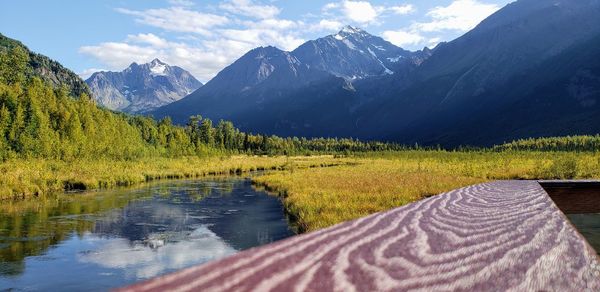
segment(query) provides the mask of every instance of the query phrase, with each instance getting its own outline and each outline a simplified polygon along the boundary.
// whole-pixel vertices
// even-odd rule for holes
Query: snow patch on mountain
[[[95,73],[86,81],[98,103],[103,106],[112,110],[122,111],[132,113],[144,113],[178,100],[188,95],[203,85],[188,72],[178,67],[169,65],[155,58],[152,62],[145,64],[141,64],[133,63],[127,68],[121,72],[99,72]]]
[[[157,76],[165,76],[166,74],[166,65],[162,64],[159,64],[152,66],[150,69],[152,75]]]
[[[349,48],[353,50],[356,50],[356,46],[351,41],[347,39],[343,39],[342,42]]]

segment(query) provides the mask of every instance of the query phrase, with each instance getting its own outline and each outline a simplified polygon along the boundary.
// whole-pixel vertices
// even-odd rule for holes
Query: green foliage
[[[553,179],[574,179],[578,177],[578,165],[577,161],[575,157],[560,157],[562,158],[555,159],[552,163],[551,167],[548,169],[546,175],[545,173],[546,178]]]
[[[43,55],[32,52],[24,45],[21,42],[11,39],[0,34],[0,76],[9,76],[3,80],[0,80],[0,83],[14,83],[18,82],[29,81],[34,78],[38,78],[51,85],[56,89],[64,87],[68,88],[67,92],[74,97],[78,97],[83,94],[91,95],[91,92],[86,83],[76,74],[59,63]],[[7,71],[13,74],[6,74]]]
[[[25,74],[29,57],[27,53],[23,48],[19,47],[15,47],[10,50],[0,50],[0,83],[9,84],[22,83],[25,79]]]
[[[98,107],[88,94],[85,86],[79,78],[56,62],[30,51],[21,43],[0,35],[0,161],[12,158],[41,158],[71,161],[77,159],[101,158],[123,160],[130,160],[142,157],[179,157],[192,155],[201,156],[217,153],[226,154],[244,154],[291,155],[298,154],[347,153],[365,151],[402,150],[400,145],[372,142],[366,143],[351,139],[320,138],[316,139],[288,138],[243,133],[230,122],[221,120],[215,127],[212,120],[193,115],[185,127],[173,125],[169,117],[156,122],[151,117],[132,116],[112,112]]]
[[[523,139],[515,141],[498,146],[495,147],[495,150],[504,151],[508,150],[527,151],[554,151],[577,152],[595,152],[600,151],[600,135],[588,136],[582,135],[584,136],[569,136],[561,137],[535,138]]]

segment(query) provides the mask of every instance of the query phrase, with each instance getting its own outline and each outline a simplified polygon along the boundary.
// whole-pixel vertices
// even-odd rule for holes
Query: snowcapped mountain
[[[210,92],[213,94],[220,94],[228,92],[236,93],[250,90],[260,86],[267,86],[271,88],[282,87],[287,87],[301,84],[315,77],[308,73],[310,69],[289,52],[285,52],[273,46],[256,48],[250,51],[217,74],[217,76],[207,83],[203,91]]]
[[[357,80],[370,77],[392,75],[399,71],[404,71],[417,66],[425,59],[431,55],[429,50],[414,52],[407,51],[388,42],[379,37],[371,35],[362,29],[346,26],[339,33],[314,40],[308,41],[293,51],[287,52],[271,46],[254,48],[217,74],[199,93],[209,94],[217,100],[219,95],[230,94],[237,94],[241,92],[261,92],[268,91],[273,96],[272,90],[297,88],[316,81],[336,77],[343,78],[348,89],[352,87],[351,83]]]
[[[452,41],[438,45],[435,49],[411,53],[356,28],[346,27],[338,33],[308,42],[288,53],[273,48],[255,56],[250,53],[233,64],[202,88],[182,100],[161,108],[155,112],[157,117],[169,116],[181,124],[191,115],[199,113],[214,120],[229,119],[245,131],[290,136],[321,137],[349,137],[395,141],[411,144],[455,146],[463,144],[487,146],[525,137],[556,136],[600,133],[600,60],[600,0],[517,0],[494,13],[471,31]],[[226,76],[241,75],[267,77],[246,79],[236,86],[228,87]]]
[[[102,105],[110,109],[120,111],[132,113],[144,113],[173,102],[179,100],[202,86],[203,85],[188,72],[179,67],[169,65],[155,58],[152,62],[144,64],[133,63],[122,72],[98,72],[93,74],[86,82],[89,86],[95,99]]]
[[[361,29],[346,25],[339,33],[314,40],[305,43],[292,52],[298,60],[312,68],[328,72],[336,76],[351,80],[360,79],[373,76],[392,75],[395,71],[404,66],[418,64],[429,55],[420,52],[414,53],[398,47],[379,37],[372,35]]]
[[[184,123],[191,114],[199,114],[212,119],[228,119],[234,121],[240,128],[257,129],[253,125],[264,120],[260,115],[275,111],[279,108],[294,107],[298,112],[306,110],[323,94],[335,92],[336,97],[351,94],[355,91],[353,84],[358,81],[375,77],[396,76],[400,77],[411,71],[430,55],[430,51],[409,52],[392,44],[361,29],[348,26],[336,34],[307,42],[292,52],[287,52],[271,46],[253,49],[224,69],[203,87],[181,100],[160,108],[153,112],[156,117],[171,116],[175,122]],[[290,113],[286,111],[278,111],[283,127],[309,127],[299,120],[291,121]],[[239,118],[243,115],[248,118]]]

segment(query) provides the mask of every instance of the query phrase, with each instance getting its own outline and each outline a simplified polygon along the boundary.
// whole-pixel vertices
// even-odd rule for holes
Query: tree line
[[[600,135],[577,135],[575,136],[551,137],[521,139],[494,147],[495,150],[500,151],[544,151],[551,152],[549,151],[572,152],[595,152],[600,151]]]
[[[222,120],[215,124],[209,119],[194,115],[185,126],[174,125],[168,117],[157,121],[151,117],[135,116],[114,112],[97,106],[94,100],[84,93],[76,99],[66,86],[57,89],[42,79],[28,76],[28,68],[29,56],[25,50],[19,47],[15,47],[10,50],[0,51],[0,160],[15,158],[48,158],[65,160],[87,158],[133,159],[150,156],[166,156],[170,157],[235,153],[258,154],[296,154],[399,150],[404,147],[396,144],[376,142],[363,142],[353,139],[319,138],[315,139],[297,138],[286,138],[241,132],[231,122]]]

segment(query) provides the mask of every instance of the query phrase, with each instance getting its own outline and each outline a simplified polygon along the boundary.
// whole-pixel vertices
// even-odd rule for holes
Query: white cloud
[[[112,69],[123,68],[134,62],[144,62],[152,59],[158,55],[158,50],[148,46],[144,46],[132,45],[128,43],[116,42],[106,42],[95,46],[84,46],[79,49],[79,52],[88,55],[92,56],[106,64]]]
[[[348,23],[352,23],[364,26],[372,24],[382,24],[381,17],[384,16],[388,16],[392,14],[399,15],[405,15],[410,14],[416,11],[416,8],[410,4],[405,4],[392,6],[374,5],[368,1],[344,0],[344,1],[328,3],[321,8],[323,15],[334,21]]]
[[[92,57],[111,70],[122,70],[133,62],[145,63],[157,57],[169,64],[179,66],[189,71],[198,79],[205,82],[209,80],[225,67],[255,47],[272,45],[284,50],[292,50],[306,41],[301,37],[306,31],[330,29],[334,27],[338,28],[342,26],[339,22],[323,20],[318,25],[278,18],[279,8],[271,5],[263,5],[251,0],[229,0],[216,7],[209,7],[211,14],[185,7],[186,3],[181,1],[170,2],[179,6],[166,8],[142,10],[141,11],[118,8],[118,12],[133,16],[136,22],[168,31],[168,37],[161,37],[152,33],[144,33],[129,35],[121,41],[103,43],[81,47],[79,52]]]
[[[417,33],[399,30],[400,31],[386,31],[383,33],[383,37],[390,42],[400,47],[411,46],[415,46],[420,44],[425,41],[425,37],[424,37]]]
[[[330,20],[324,19],[319,22],[311,26],[311,31],[331,31],[331,32],[335,31],[339,31],[343,26],[344,25],[340,22],[335,20]]]
[[[335,3],[331,2],[333,3],[327,3],[327,4],[323,6],[322,10],[325,11],[326,11],[338,8],[340,7],[340,4],[339,3]]]
[[[390,7],[387,9],[389,10],[395,14],[400,15],[404,15],[412,13],[416,11],[416,9],[413,5],[409,4],[404,4],[406,5],[402,5]]]
[[[194,37],[189,40],[194,44],[188,44],[187,38],[176,42],[166,40],[150,33],[146,34],[129,35],[123,42],[106,42],[90,46],[84,46],[79,49],[80,53],[93,57],[113,71],[121,71],[133,62],[146,63],[157,57],[168,64],[179,66],[191,72],[195,77],[204,82],[208,81],[218,72],[251,49],[260,46],[273,45],[285,50],[293,50],[305,41],[293,33],[289,33],[285,29],[291,29],[300,24],[283,20],[265,20],[245,27],[241,29],[218,29],[218,37],[196,41]],[[285,30],[277,30],[276,27],[281,27]]]
[[[267,19],[276,17],[280,13],[280,9],[278,7],[270,5],[262,5],[253,3],[253,1],[249,0],[230,0],[220,4],[219,8],[231,13],[260,19]]]
[[[292,20],[280,18],[281,11],[272,0],[225,0],[216,5],[208,5],[203,8],[189,0],[166,0],[173,6],[163,8],[134,10],[123,8],[115,9],[120,13],[131,16],[137,23],[161,29],[158,33],[142,33],[128,35],[121,40],[104,42],[80,47],[79,52],[98,60],[101,66],[113,71],[122,70],[133,62],[145,63],[155,58],[159,58],[167,63],[179,66],[191,72],[195,77],[204,82],[209,80],[225,67],[255,47],[272,45],[284,50],[292,50],[305,42],[306,33],[324,32],[331,33],[338,31],[344,24],[349,23],[364,26],[381,23],[385,16],[410,14],[415,11],[414,6],[407,4],[383,6],[372,5],[368,0],[337,0],[323,6],[321,15],[313,16],[312,20]],[[385,32],[391,41],[397,44],[413,44],[427,41],[418,34],[406,30]]]
[[[103,71],[107,71],[106,69],[92,68],[88,68],[90,69],[86,69],[76,74],[78,74],[83,80],[87,79],[94,73]]]
[[[168,0],[168,4],[169,3],[174,6],[188,7],[196,5],[193,2],[189,0]]]
[[[376,8],[366,1],[343,1],[341,7],[341,8],[346,17],[351,20],[358,23],[367,23],[372,22],[376,20],[379,13]]]
[[[132,42],[145,44],[149,44],[155,47],[161,48],[165,48],[169,45],[168,41],[157,36],[151,33],[146,34],[140,33],[142,34],[132,35],[128,35],[127,40],[127,41]]]
[[[429,48],[433,48],[437,47],[438,44],[442,42],[442,39],[438,37],[435,37],[428,40],[428,46]]]
[[[414,29],[427,32],[434,32],[447,30],[462,31],[467,31],[473,28],[484,19],[496,11],[500,8],[498,5],[482,3],[476,0],[456,0],[447,6],[439,6],[430,10],[427,14],[432,20],[429,22],[417,23],[413,25]]]
[[[150,9],[142,11],[131,10],[123,8],[116,8],[117,11],[124,14],[136,16],[136,22],[156,27],[169,31],[195,33],[202,35],[211,35],[211,28],[222,26],[229,23],[229,19],[224,16],[205,13],[189,10],[183,7],[169,7],[171,8],[154,9]]]
[[[427,12],[425,16],[430,18],[430,21],[417,22],[407,27],[397,30],[388,30],[383,33],[383,37],[396,45],[411,48],[415,48],[421,46],[435,47],[443,40],[439,35],[433,36],[431,34],[442,32],[465,32],[473,28],[484,19],[499,9],[499,5],[482,3],[477,0],[455,0],[447,6],[438,6],[431,9]],[[410,4],[387,8],[397,14],[403,14],[411,13],[416,10]]]
[[[240,56],[240,52],[250,49],[251,47],[246,44],[240,44],[233,41],[224,42],[220,42],[218,46],[206,46],[201,48],[183,43],[175,42],[168,42],[158,47],[149,42],[144,43],[138,42],[139,36],[129,37],[123,42],[107,42],[92,46],[84,46],[79,49],[80,53],[93,57],[114,71],[121,71],[133,62],[146,63],[157,57],[168,64],[179,66],[189,71],[196,77],[202,81],[206,81],[213,77],[215,73],[219,71],[233,60]]]

